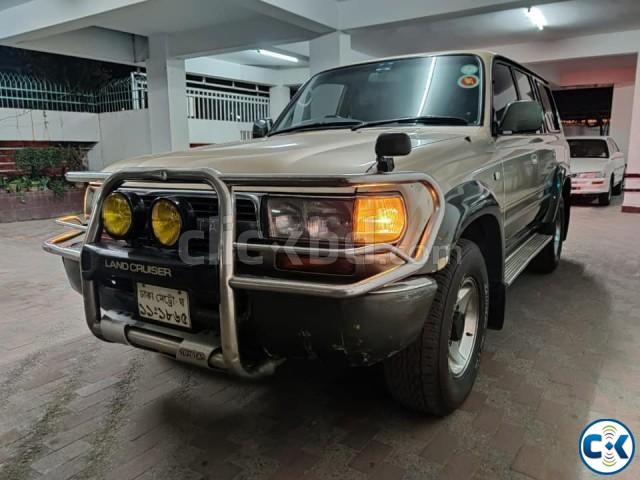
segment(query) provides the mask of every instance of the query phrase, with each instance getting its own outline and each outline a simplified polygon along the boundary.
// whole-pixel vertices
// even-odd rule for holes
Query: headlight
[[[293,236],[308,241],[335,241],[360,244],[391,243],[399,240],[404,232],[406,221],[406,212],[402,198],[397,195],[386,195],[384,196],[366,196],[344,199],[317,199],[309,197],[271,197],[267,198],[268,233],[271,238],[287,239]]]
[[[605,174],[604,172],[585,172],[583,173],[578,173],[577,176],[579,178],[604,178]]]
[[[161,198],[156,200],[153,204],[151,212],[151,224],[153,233],[155,237],[162,245],[170,247],[176,244],[182,232],[184,222],[182,214],[178,205],[169,199]]]
[[[133,206],[129,198],[124,194],[116,192],[110,194],[105,200],[102,209],[102,220],[104,228],[111,237],[119,239],[126,237],[132,229],[134,221],[134,215]]]
[[[269,237],[287,239],[292,236],[310,240],[332,240],[345,241],[352,231],[352,217],[353,199],[324,199],[277,197],[269,197],[267,201],[267,211],[269,223]]]

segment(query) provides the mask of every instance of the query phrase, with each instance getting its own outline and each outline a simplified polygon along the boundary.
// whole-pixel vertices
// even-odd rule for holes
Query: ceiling
[[[542,32],[536,29],[524,14],[525,8],[520,8],[449,19],[430,20],[406,22],[400,24],[366,27],[351,31],[353,48],[366,54],[374,56],[383,56],[441,50],[486,47],[496,45],[560,39],[573,36],[640,28],[640,0],[573,0],[542,5],[538,7],[544,14],[549,24]]]

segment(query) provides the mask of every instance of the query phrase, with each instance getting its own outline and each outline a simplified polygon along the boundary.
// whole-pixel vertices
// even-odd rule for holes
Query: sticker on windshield
[[[475,75],[478,71],[479,70],[477,66],[472,64],[466,64],[461,67],[461,73],[465,75]]]
[[[479,84],[479,77],[475,75],[464,75],[458,79],[458,85],[462,88],[469,89],[477,87]]]

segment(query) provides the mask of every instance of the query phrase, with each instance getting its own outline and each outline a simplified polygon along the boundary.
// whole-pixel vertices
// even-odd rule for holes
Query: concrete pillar
[[[622,83],[616,83],[614,87],[612,105],[610,130],[610,134],[615,140],[624,153],[629,152],[630,128],[632,117],[632,112],[634,93],[634,81]]]
[[[313,75],[327,69],[347,64],[353,61],[353,54],[351,48],[351,36],[342,32],[333,32],[310,41],[310,49],[309,53],[310,61],[310,73]]]
[[[629,148],[627,154],[627,175],[623,206],[623,211],[628,212],[640,213],[640,55],[639,55],[636,66],[635,86],[632,105],[632,114],[629,137]]]
[[[146,62],[149,106],[151,148],[153,153],[180,150],[185,150],[189,148],[189,138],[187,112],[185,61],[181,59],[169,58],[168,53],[169,39],[167,35],[157,35],[149,37],[149,57]]]
[[[286,86],[275,86],[270,88],[270,114],[271,118],[275,121],[280,114],[288,104],[290,100],[290,94],[291,96],[290,88]]]

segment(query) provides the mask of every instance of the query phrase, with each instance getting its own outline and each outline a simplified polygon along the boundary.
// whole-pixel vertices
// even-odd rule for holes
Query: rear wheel
[[[552,241],[548,243],[545,247],[531,262],[529,266],[531,270],[540,273],[551,273],[556,269],[560,261],[562,250],[564,234],[565,209],[563,197],[560,197],[556,218],[554,224]]]
[[[610,181],[610,183],[608,191],[599,195],[598,199],[599,203],[599,205],[603,206],[607,206],[610,205],[612,198],[612,194],[614,186],[613,185],[613,181],[614,183],[613,176]]]
[[[385,381],[390,394],[401,404],[413,410],[440,416],[450,413],[463,403],[473,387],[476,378],[487,325],[489,301],[489,288],[487,271],[483,255],[475,243],[462,239],[452,253],[449,264],[436,275],[438,290],[420,336],[413,344],[384,362]]]

